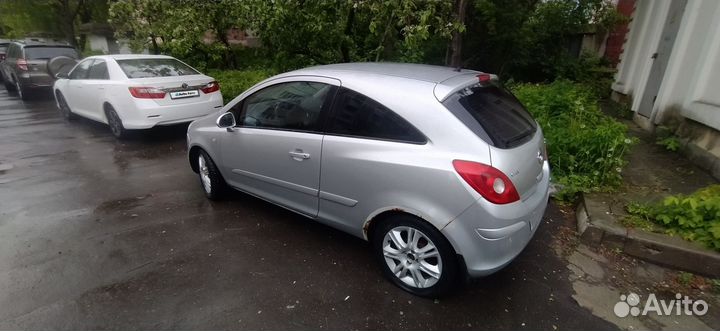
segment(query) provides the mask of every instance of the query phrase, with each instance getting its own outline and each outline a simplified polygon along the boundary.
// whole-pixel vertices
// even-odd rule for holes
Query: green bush
[[[711,185],[688,196],[676,195],[668,197],[659,203],[638,208],[628,209],[630,213],[641,217],[645,217],[667,228],[666,232],[679,235],[688,240],[699,242],[712,249],[720,251],[720,185]]]
[[[608,60],[593,54],[587,53],[583,53],[578,58],[570,57],[565,57],[563,61],[560,61],[553,67],[558,77],[580,83],[585,86],[598,98],[607,98],[611,91],[611,86],[614,79],[615,69],[611,68]]]
[[[220,83],[222,96],[225,102],[226,103],[230,101],[252,86],[270,76],[274,75],[273,70],[263,69],[256,70],[210,70],[206,73],[215,79]]]
[[[545,135],[554,182],[560,185],[556,198],[562,200],[570,199],[578,192],[605,191],[617,186],[621,181],[621,172],[625,162],[623,157],[629,147],[636,140],[625,135],[627,128],[622,124],[602,113],[599,107],[597,96],[589,87],[563,80],[547,84],[518,84],[511,88],[515,94],[525,105],[542,127]]]

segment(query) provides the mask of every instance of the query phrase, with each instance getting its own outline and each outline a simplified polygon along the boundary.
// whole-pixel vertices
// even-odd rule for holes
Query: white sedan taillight
[[[218,91],[220,90],[220,86],[218,82],[216,81],[212,81],[204,86],[204,87],[200,90],[206,94]]]
[[[143,99],[163,99],[167,93],[160,89],[152,87],[129,87],[130,92],[133,97]]]

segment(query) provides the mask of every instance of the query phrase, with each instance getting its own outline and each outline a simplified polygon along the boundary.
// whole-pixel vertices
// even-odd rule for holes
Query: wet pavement
[[[384,280],[364,241],[311,221],[257,199],[238,193],[222,203],[206,201],[196,175],[190,170],[185,153],[185,126],[168,127],[142,132],[129,141],[118,142],[104,125],[85,120],[64,121],[49,100],[23,103],[0,88],[0,329],[236,329],[281,330],[308,329],[410,329],[414,330],[497,329],[563,330],[568,329],[613,329],[617,328],[576,303],[567,261],[550,248],[565,216],[552,203],[534,240],[512,264],[495,275],[471,282],[459,293],[441,300],[428,300],[409,295]]]

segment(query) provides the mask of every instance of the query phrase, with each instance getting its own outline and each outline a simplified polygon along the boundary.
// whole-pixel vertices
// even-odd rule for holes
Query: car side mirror
[[[219,128],[224,128],[228,130],[229,132],[233,130],[231,129],[236,126],[236,123],[235,118],[233,114],[229,112],[226,112],[221,115],[217,118],[216,123]]]
[[[57,73],[55,77],[58,79],[68,79],[69,77],[68,73],[66,72],[61,72]]]

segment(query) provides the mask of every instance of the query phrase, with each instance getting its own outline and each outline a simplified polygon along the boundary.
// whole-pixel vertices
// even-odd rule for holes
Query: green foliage
[[[255,84],[275,74],[275,72],[268,70],[259,70],[211,70],[206,73],[215,79],[220,83],[222,96],[226,104],[227,103]]]
[[[688,240],[699,242],[712,249],[720,251],[720,185],[711,185],[688,196],[680,195],[669,196],[659,203],[651,205],[643,205],[639,208],[627,209],[632,215],[649,219],[667,228],[666,232],[679,235]]]
[[[694,277],[695,276],[691,273],[681,271],[678,275],[677,279],[680,284],[685,286],[690,285]]]
[[[621,171],[625,163],[623,156],[635,140],[626,136],[626,126],[605,115],[600,111],[597,98],[587,87],[567,81],[562,80],[549,84],[516,84],[512,89],[515,94],[525,105],[544,130],[554,182],[560,184],[561,189],[556,196],[560,200],[571,198],[578,192],[586,192],[608,190],[618,185],[621,181]]]
[[[688,196],[678,195],[668,197],[659,204],[653,207],[652,215],[656,221],[662,224],[670,229],[671,233],[675,233],[688,240],[700,242],[710,248],[720,251],[720,185],[713,185],[700,190]]]
[[[667,136],[669,137],[662,138],[657,140],[656,144],[664,146],[668,151],[670,151],[675,152],[679,150],[681,146],[681,143],[679,139],[675,136]]]
[[[720,294],[720,279],[712,279],[712,285],[714,292]]]
[[[627,227],[641,229],[649,231],[653,231],[656,227],[650,219],[651,211],[648,205],[636,202],[632,202],[627,204],[625,208],[629,215],[625,217],[620,221],[623,225]]]
[[[550,0],[544,1],[522,0],[475,0],[468,16],[466,42],[464,48],[473,50],[466,58],[465,63],[469,66],[496,73],[503,77],[521,81],[547,82],[563,77],[575,80],[575,74],[570,75],[567,71],[574,71],[583,66],[584,59],[569,53],[571,44],[578,43],[583,33],[596,33],[600,37],[615,25],[625,19],[616,9],[610,0]],[[602,84],[606,89],[610,86]]]
[[[107,0],[95,0],[91,1],[83,0],[1,0],[0,5],[0,29],[5,36],[10,38],[43,37],[65,38],[71,44],[83,48],[85,45],[82,35],[79,43],[77,29],[80,24],[94,22],[105,22],[107,18]]]
[[[605,59],[589,53],[584,53],[578,58],[574,58],[570,57],[554,65],[554,70],[558,77],[571,80],[579,83],[589,88],[592,93],[598,98],[602,99],[608,97],[611,90],[611,85],[614,79],[615,69],[610,68],[610,63]]]

